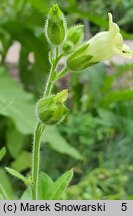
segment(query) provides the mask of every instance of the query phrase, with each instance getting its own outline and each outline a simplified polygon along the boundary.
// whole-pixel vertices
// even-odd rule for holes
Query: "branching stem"
[[[40,151],[41,137],[43,133],[45,128],[44,124],[39,121],[38,121],[34,134],[33,146],[33,150],[32,167],[32,180],[33,184],[32,187],[32,198],[33,200],[37,200],[38,198],[38,183],[39,171],[40,155]],[[50,95],[54,81],[53,82],[55,76],[55,81],[56,79],[57,74],[56,71],[57,65],[63,54],[59,55],[58,56],[59,50],[56,49],[56,54],[55,58],[51,63],[51,68],[50,72],[46,86],[43,97],[46,97]]]

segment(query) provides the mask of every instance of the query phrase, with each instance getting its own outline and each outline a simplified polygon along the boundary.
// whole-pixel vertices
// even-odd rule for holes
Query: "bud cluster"
[[[49,42],[51,44],[54,46],[58,46],[62,45],[62,50],[64,54],[69,54],[74,50],[75,46],[81,44],[79,43],[83,40],[84,32],[84,26],[82,25],[76,25],[72,27],[69,29],[67,29],[66,22],[64,16],[62,12],[59,8],[57,4],[54,4],[49,13],[48,16],[46,23],[45,30],[46,35]]]
[[[69,29],[67,29],[66,24],[66,22],[63,14],[59,8],[57,4],[55,4],[50,11],[48,17],[46,25],[46,34],[49,42],[55,46],[60,46],[61,52],[62,50],[63,55],[67,57],[66,62],[66,67],[71,71],[80,71],[85,69],[101,61],[103,61],[112,57],[117,54],[122,56],[125,57],[130,58],[133,54],[133,53],[127,45],[123,44],[123,38],[121,34],[120,35],[120,30],[117,24],[113,22],[111,13],[108,14],[109,18],[109,27],[108,31],[100,32],[98,33],[88,41],[84,42],[82,42],[84,35],[84,26],[82,25],[76,25],[72,27]]]

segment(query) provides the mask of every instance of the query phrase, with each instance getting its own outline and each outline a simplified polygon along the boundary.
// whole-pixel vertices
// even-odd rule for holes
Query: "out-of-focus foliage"
[[[133,199],[133,154],[131,150],[133,147],[133,88],[129,87],[129,82],[133,81],[133,64],[118,65],[114,64],[108,66],[102,63],[87,70],[80,74],[71,74],[55,86],[63,89],[65,85],[69,85],[70,92],[69,105],[71,112],[64,124],[52,129],[47,129],[43,139],[44,144],[41,148],[41,169],[48,173],[54,180],[66,170],[74,167],[74,177],[66,195],[61,194],[57,197],[72,199]],[[26,188],[19,181],[8,176],[3,167],[10,166],[18,171],[29,174],[31,166],[31,150],[32,138],[35,122],[35,101],[43,92],[44,87],[49,70],[48,53],[49,49],[44,34],[44,21],[49,9],[54,2],[58,3],[65,14],[69,26],[78,23],[85,24],[85,32],[87,38],[99,31],[99,28],[104,29],[108,29],[107,13],[112,12],[113,16],[122,29],[123,36],[133,39],[132,24],[133,26],[133,1],[116,0],[110,1],[97,0],[81,1],[72,0],[64,1],[60,0],[56,1],[40,0],[1,0],[0,3],[0,88],[0,157],[1,161],[0,176],[0,199],[17,199]],[[18,64],[16,66],[18,71],[17,76],[17,81],[14,81],[14,77],[10,70],[10,65],[7,67],[6,57],[9,49],[16,41],[20,44],[20,52]],[[44,182],[48,185],[53,184],[52,180],[47,178],[45,173],[40,174],[40,187],[45,191]],[[22,196],[23,199],[30,199],[30,191],[25,191]],[[2,192],[1,184],[6,189]],[[6,146],[6,155],[4,150],[2,146]],[[40,197],[44,196],[40,192]]]
[[[76,199],[84,200],[103,199],[108,199],[106,200],[115,199],[127,199],[127,195],[126,192],[125,187],[124,187],[127,181],[127,177],[124,175],[122,170],[120,169],[112,170],[103,168],[99,168],[97,169],[93,169],[95,170],[89,172],[86,176],[82,178],[78,184],[74,186],[71,186],[68,191],[68,199],[74,199],[76,195]]]
[[[34,1],[30,1],[20,0],[21,1],[14,0],[9,1],[2,1],[0,11],[0,37],[2,42],[3,48],[2,55],[3,53],[3,62],[6,55],[7,51],[10,46],[17,40],[20,44],[21,48],[20,49],[19,64],[19,68],[20,78],[24,85],[27,90],[37,93],[41,94],[43,89],[43,85],[45,82],[45,76],[48,72],[49,68],[48,57],[48,46],[44,36],[44,32],[43,28],[44,24],[44,16],[48,11],[37,11],[36,3],[34,7]],[[31,62],[30,55],[32,55],[32,59],[34,59],[34,63]],[[38,3],[39,5],[39,0]]]
[[[94,0],[89,1],[86,1],[89,8],[89,11],[92,11],[98,15],[102,16],[102,17],[106,18],[106,13],[107,15],[108,11],[112,12],[117,22],[121,27],[127,31],[131,32],[130,29],[132,25],[133,21],[132,19],[133,13],[133,1],[131,0],[126,1],[122,0],[112,0],[114,1],[108,0],[104,0],[106,1],[100,0]]]

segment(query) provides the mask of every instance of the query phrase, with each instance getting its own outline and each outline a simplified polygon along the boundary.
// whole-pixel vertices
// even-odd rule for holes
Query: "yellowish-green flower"
[[[69,55],[67,59],[66,64],[69,69],[73,71],[79,71],[85,69],[93,64],[106,60],[117,54],[122,56],[125,57],[130,58],[133,54],[133,53],[127,45],[123,44],[123,38],[120,32],[120,30],[117,24],[112,21],[112,14],[108,12],[109,18],[109,30],[107,31],[102,32],[98,33],[88,41],[80,46],[79,48],[70,55]]]
[[[120,35],[120,30],[117,24],[112,21],[112,14],[110,13],[108,13],[109,17],[109,30],[104,32],[101,32],[97,34],[91,39],[87,42],[89,43],[88,51],[89,52],[87,53],[94,57],[92,57],[91,62],[97,62],[105,60],[117,54],[122,56],[125,57],[131,57],[133,53],[127,45],[123,44],[123,38],[121,34]]]

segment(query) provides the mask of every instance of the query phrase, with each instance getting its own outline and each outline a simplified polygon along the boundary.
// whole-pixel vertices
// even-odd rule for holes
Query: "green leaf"
[[[8,117],[11,118],[15,125],[18,131],[23,134],[32,134],[34,130],[34,126],[36,125],[36,120],[34,112],[35,108],[35,107],[32,95],[26,92],[13,80],[9,77],[3,69],[4,68],[0,67],[0,87],[1,85],[0,92],[0,114]],[[82,157],[78,151],[78,150],[68,144],[66,140],[62,137],[56,129],[48,127],[44,133],[44,136],[42,137],[42,141],[47,141],[54,150],[60,153],[69,155],[70,156],[81,161]],[[5,109],[1,109],[7,104],[9,104]],[[16,167],[14,168],[18,170],[18,167],[14,166]],[[51,135],[52,132],[52,137]],[[15,152],[14,155],[15,157]]]
[[[0,162],[2,160],[6,153],[6,148],[4,146],[0,151]]]
[[[74,9],[74,14],[79,20],[79,18],[83,19],[85,18],[92,22],[93,23],[94,23],[99,26],[102,26],[102,28],[107,28],[108,24],[108,23],[107,19],[104,19],[103,17],[96,14],[89,12],[89,14],[87,10],[87,12],[76,9]]]
[[[52,180],[48,175],[43,172],[41,172],[39,176],[38,189],[38,199],[41,200],[46,200],[48,195],[47,192],[48,194],[48,189],[54,184]]]
[[[2,168],[0,168],[0,184],[1,186],[4,190],[8,198],[12,200],[15,199],[17,198],[15,197],[13,189],[9,179],[4,169]]]
[[[65,191],[73,176],[73,171],[72,169],[66,172],[54,182],[54,183],[50,188],[48,191],[47,195],[47,199],[49,200],[53,200],[60,199],[62,195]]]
[[[120,90],[113,92],[108,93],[108,95],[104,97],[103,98],[100,102],[103,107],[107,107],[108,106],[112,103],[114,102],[128,100],[133,99],[133,89],[127,90],[128,89],[124,89]]]
[[[101,119],[101,122],[102,126],[113,127],[111,128],[119,129],[119,131],[125,131],[123,132],[129,135],[127,136],[132,136],[133,127],[133,123],[132,119],[126,116],[125,117],[122,115],[108,111],[108,109],[99,109],[98,112]]]
[[[49,144],[52,148],[53,149],[60,153],[69,155],[70,156],[76,159],[81,160],[82,160],[82,156],[81,155],[76,148],[73,147],[69,145],[65,139],[63,138],[55,127],[50,127],[46,128],[43,136],[43,140],[48,142]]]
[[[20,52],[20,56],[19,63],[20,73],[21,79],[24,84],[26,89],[33,92],[39,96],[41,96],[40,95],[44,89],[44,86],[41,80],[45,80],[45,77],[47,80],[47,77],[49,69],[49,65],[48,58],[44,58],[43,56],[48,55],[48,49],[47,42],[45,41],[44,35],[41,36],[41,39],[37,37],[37,39],[33,34],[33,33],[29,31],[29,29],[25,28],[27,29],[23,29],[23,31],[26,31],[26,37],[21,39],[19,37],[18,40],[22,40],[22,47]],[[35,60],[34,63],[35,64],[31,64],[28,59],[31,52],[32,51]],[[46,42],[46,47],[42,45]],[[41,31],[41,35],[43,31],[43,29],[42,28]],[[32,74],[32,76],[29,76],[29,74]],[[29,38],[27,39],[25,41],[25,38]],[[40,27],[36,27],[36,29],[38,28]],[[41,53],[42,55],[39,54]],[[26,50],[25,48],[26,46]],[[32,85],[32,89],[31,87]]]
[[[20,199],[21,200],[32,200],[32,192],[30,187],[28,187],[23,193]]]
[[[17,171],[11,168],[5,167],[6,171],[13,176],[19,179],[26,184],[27,184],[27,179],[21,174]]]
[[[9,199],[5,190],[3,186],[0,184],[0,200],[8,200]]]
[[[47,14],[48,9],[49,11],[50,6],[51,6],[49,1],[39,0],[38,1],[34,0],[29,0],[29,1],[33,7],[34,7],[39,10],[39,14],[43,9],[43,13],[46,13]]]
[[[26,92],[17,84],[15,80],[11,79],[8,74],[4,71],[3,67],[0,67],[0,110],[0,114],[4,116],[10,117],[19,131],[24,134],[28,134],[32,132],[34,128],[33,128],[36,122],[35,120],[34,109],[34,103],[32,94]],[[6,106],[6,107],[4,110],[3,107]],[[8,103],[8,107],[7,105]],[[29,114],[30,112],[30,116]]]
[[[27,136],[25,136],[16,129],[12,123],[7,129],[6,134],[6,144],[9,151],[12,157],[15,158],[19,157],[23,149],[27,139]]]
[[[133,200],[133,194],[132,194],[128,196],[128,200]]]
[[[15,169],[20,172],[21,172],[29,168],[31,168],[32,156],[33,155],[29,152],[23,151],[19,156],[18,158],[17,156],[17,159],[11,163],[11,167]]]

